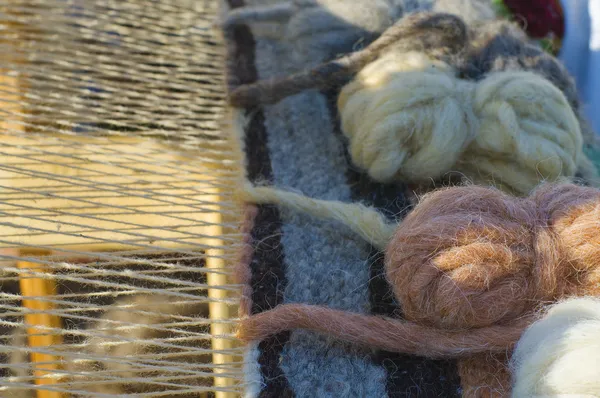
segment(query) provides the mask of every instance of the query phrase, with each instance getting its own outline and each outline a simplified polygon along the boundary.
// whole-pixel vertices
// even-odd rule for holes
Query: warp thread
[[[390,52],[363,68],[352,81],[341,90],[338,102],[342,130],[349,140],[349,150],[354,164],[366,170],[376,181],[389,182],[395,180],[414,182],[438,178],[450,170],[460,172],[473,181],[495,181],[506,190],[525,195],[542,180],[555,180],[561,176],[574,176],[584,157],[582,136],[577,118],[564,94],[546,79],[532,72],[497,72],[478,82],[458,78],[456,70],[445,63],[431,59],[422,52],[400,53]]]
[[[84,344],[65,345],[64,372],[56,376],[63,382],[70,382],[78,392],[78,397],[93,397],[99,394],[112,394],[117,395],[161,393],[166,397],[197,397],[198,393],[189,392],[181,393],[169,388],[169,375],[175,383],[186,383],[190,388],[211,386],[210,366],[212,357],[209,351],[211,341],[207,338],[209,331],[208,320],[200,318],[208,313],[208,304],[204,301],[191,303],[189,299],[157,294],[139,294],[120,298],[106,308],[97,321],[90,324],[84,335],[89,335]],[[22,366],[29,365],[26,351],[17,349],[12,351],[11,364],[12,381],[31,379],[31,370]],[[23,326],[15,329],[12,345],[18,347],[26,347],[26,332]],[[15,396],[27,397],[25,390],[14,391]],[[33,386],[27,393],[34,397],[35,391]],[[178,337],[185,342],[172,343]],[[77,356],[69,358],[71,352],[77,352]],[[161,382],[151,380],[160,376]]]
[[[600,296],[600,235],[597,228],[600,215],[600,190],[569,184],[544,184],[526,198],[513,197],[493,188],[472,186],[441,189],[428,194],[398,226],[387,225],[375,210],[360,205],[311,199],[301,195],[264,187],[246,188],[246,199],[259,204],[273,203],[316,216],[340,221],[385,252],[386,275],[401,306],[406,320],[359,314],[304,304],[286,304],[242,320],[239,335],[244,340],[259,340],[280,331],[299,328],[317,331],[347,341],[375,348],[430,357],[465,357],[479,353],[501,353],[512,349],[525,329],[537,318],[538,311],[547,304],[572,296]],[[358,214],[361,222],[353,222]]]

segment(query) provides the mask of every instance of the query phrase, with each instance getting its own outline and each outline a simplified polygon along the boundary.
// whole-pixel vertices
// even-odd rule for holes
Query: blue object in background
[[[559,57],[569,71],[575,78],[580,95],[584,105],[584,110],[587,117],[596,134],[600,137],[600,0],[561,0],[565,16],[566,28],[565,35]]]

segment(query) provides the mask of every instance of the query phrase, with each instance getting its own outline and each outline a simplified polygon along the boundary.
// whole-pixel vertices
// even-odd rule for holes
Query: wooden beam
[[[27,297],[22,300],[23,307],[33,312],[25,314],[24,319],[27,326],[28,344],[32,350],[30,354],[30,361],[34,370],[35,382],[37,386],[45,386],[55,384],[57,380],[45,377],[55,371],[60,369],[60,357],[48,353],[36,352],[34,348],[50,348],[57,345],[61,345],[63,341],[61,334],[54,333],[46,328],[58,329],[63,327],[59,316],[47,313],[57,307],[53,303],[46,301],[36,300],[35,297],[43,297],[47,298],[57,294],[57,287],[55,281],[44,276],[49,272],[46,265],[38,263],[21,261],[16,264],[22,270],[20,282],[21,295]],[[37,389],[37,398],[65,398],[66,394],[60,392],[41,389]]]

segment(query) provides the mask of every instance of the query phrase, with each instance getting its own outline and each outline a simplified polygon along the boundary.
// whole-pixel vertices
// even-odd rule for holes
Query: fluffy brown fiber
[[[398,227],[385,252],[387,277],[402,307],[407,321],[340,311],[318,306],[299,304],[287,304],[248,318],[242,322],[239,334],[244,340],[258,340],[283,330],[299,328],[318,331],[346,341],[386,350],[432,357],[463,357],[478,353],[501,353],[511,349],[523,331],[536,317],[540,308],[563,297],[582,295],[600,295],[600,190],[568,184],[546,184],[526,198],[512,197],[492,188],[472,186],[442,189],[425,196],[421,202]]]

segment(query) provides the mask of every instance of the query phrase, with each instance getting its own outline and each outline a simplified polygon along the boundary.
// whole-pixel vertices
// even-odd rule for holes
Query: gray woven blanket
[[[248,265],[251,272],[251,312],[256,313],[270,309],[279,304],[294,302],[324,305],[335,308],[368,313],[402,316],[384,277],[382,255],[354,235],[337,225],[269,206],[260,206],[254,218],[251,233],[253,252]],[[376,184],[352,165],[347,157],[346,143],[340,131],[335,103],[337,91],[328,92],[310,91],[289,98],[275,105],[246,111],[249,121],[245,129],[245,145],[248,178],[252,181],[268,181],[277,186],[296,189],[311,197],[351,202],[358,201],[375,206],[393,218],[400,218],[410,209],[405,186]],[[295,331],[278,335],[250,348],[246,358],[246,390],[249,397],[350,397],[461,396],[461,387],[456,364],[452,361],[434,361],[416,357],[360,349],[305,331]],[[282,27],[264,23],[236,27],[228,34],[229,56],[229,81],[233,86],[297,71],[331,57],[336,52],[350,51],[346,43],[354,44],[360,36],[369,37],[368,29],[349,28],[351,23],[332,16],[312,14],[303,21],[328,27],[327,31],[297,34],[295,40],[290,40],[290,32],[303,16]],[[267,2],[230,0],[229,7],[263,4]],[[404,11],[413,10],[420,4],[405,4]],[[335,41],[341,37],[345,39],[341,44]],[[326,23],[317,18],[329,19]]]

